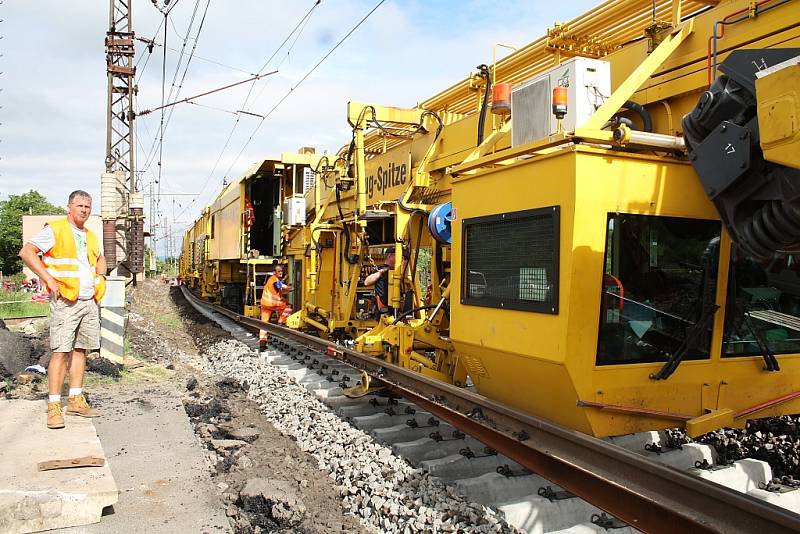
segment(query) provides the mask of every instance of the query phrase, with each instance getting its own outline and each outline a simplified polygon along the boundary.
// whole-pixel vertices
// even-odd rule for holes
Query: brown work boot
[[[100,416],[98,412],[89,406],[83,394],[79,395],[69,396],[67,400],[67,414],[84,417],[95,417]]]
[[[62,407],[60,402],[48,402],[47,409],[47,428],[52,429],[60,429],[65,427],[64,417],[63,416]]]

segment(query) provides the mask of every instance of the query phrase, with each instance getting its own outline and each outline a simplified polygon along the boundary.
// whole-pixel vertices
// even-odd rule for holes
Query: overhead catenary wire
[[[157,193],[151,197],[151,221],[156,221],[160,216],[162,174],[163,168],[163,137],[171,121],[173,109],[171,110],[164,123],[164,113],[162,113],[158,143],[159,148],[158,171],[158,176],[153,178],[157,185]],[[211,0],[207,0],[194,40],[193,45],[179,82],[176,88],[175,82],[181,65],[181,61],[177,64],[170,92],[172,96],[172,89],[176,89],[174,100],[178,98],[188,71],[195,53],[206,18]],[[190,23],[187,28],[187,39],[190,35],[200,1],[196,1]],[[167,25],[164,23],[164,48],[163,55],[165,64],[166,51],[169,47],[167,43]],[[148,170],[152,160],[153,151],[152,150],[144,170]],[[181,48],[181,58],[182,60],[187,43],[185,39]],[[155,229],[163,225],[156,223],[153,227],[153,234],[155,240]],[[162,89],[165,78],[162,78]],[[155,148],[155,138],[154,145],[150,148]]]
[[[175,92],[174,99],[177,100],[180,94],[188,69],[191,64],[207,15],[211,0],[207,0],[205,8],[197,31],[195,35],[193,46],[181,76],[181,80],[178,84]],[[188,37],[191,33],[191,29],[194,23],[196,13],[199,6],[200,0],[196,0],[195,7],[190,22],[187,28],[187,35],[183,42],[181,50],[181,55],[176,67],[169,95],[167,98],[168,101],[173,98],[173,90],[176,87],[175,82],[181,67],[182,60]],[[155,145],[154,144],[145,161],[145,168],[149,168],[152,163],[152,159],[154,155],[153,149]],[[162,136],[169,126],[173,113],[171,109],[163,127]],[[165,45],[166,43],[166,24],[165,26]],[[166,57],[166,45],[164,51],[164,57]]]
[[[259,73],[263,72],[283,47],[290,39],[294,33],[299,34],[292,45],[293,47],[311,15],[320,3],[323,0],[316,0],[312,6],[305,14],[294,28],[284,39],[279,46],[260,68],[258,72]],[[246,109],[246,107],[255,84],[253,84],[250,88],[245,98],[242,109]]]
[[[317,68],[367,20],[386,0],[381,0],[354,26],[293,86],[287,92],[264,116],[259,122],[247,140],[228,170],[228,173],[241,156],[244,151],[260,129],[263,124],[294,91],[307,79],[315,72]]]
[[[258,72],[261,73],[270,63],[291,38],[295,33],[299,33],[309,19],[312,13],[321,2],[321,0],[316,0],[309,10],[302,17],[271,55],[267,59]],[[206,182],[206,185],[215,171],[221,159],[228,147],[231,139],[235,132],[240,121],[240,118],[237,118],[233,125],[224,145]],[[241,108],[246,109],[250,96],[255,85],[255,82],[249,89],[242,104]]]
[[[152,39],[148,40],[144,38],[135,38],[147,44],[148,44],[148,51],[147,55],[141,55],[136,61],[134,66],[137,70],[136,81],[139,81],[149,61],[152,56],[152,50],[149,46],[150,43],[154,43],[156,36],[160,33],[163,22],[164,24],[163,17],[160,23],[156,30],[154,35]],[[141,69],[138,68],[139,62],[141,62],[142,58],[145,58],[145,62]]]
[[[257,75],[247,79],[236,82],[182,99],[182,100],[173,101],[150,110],[143,110],[138,113],[139,116],[145,115],[150,113],[177,105],[183,103],[195,103],[192,100],[218,92],[255,80],[277,73],[279,71],[275,70],[270,72]],[[252,113],[246,113],[252,115]]]
[[[290,54],[305,28],[308,18],[306,21],[300,28],[294,40],[288,50],[286,54],[276,66],[279,67],[289,58]],[[234,165],[238,159],[241,155],[241,151],[240,151],[233,163],[230,165],[223,176],[223,182],[227,179]],[[266,88],[267,84],[264,84],[261,90],[254,100],[253,106],[258,101]],[[259,114],[262,120],[266,119],[266,116]]]
[[[155,198],[151,198],[150,208],[151,230],[151,240],[155,241],[154,249],[156,248],[158,240],[155,234],[157,213],[160,213],[160,198],[163,164],[163,141],[165,128],[164,123],[165,113],[163,107],[159,125],[158,150],[158,163],[157,167],[156,192]],[[161,104],[163,105],[165,100],[166,84],[166,47],[168,43],[168,25],[167,20],[171,12],[177,5],[180,0],[175,0],[170,7],[164,9],[159,7],[155,1],[153,0],[153,4],[164,15],[163,25],[164,29],[162,63],[161,96]],[[195,13],[200,1],[196,0]],[[191,30],[187,30],[187,38],[190,31]],[[192,21],[195,19],[193,13]],[[184,39],[184,48],[186,43]]]
[[[168,101],[172,99],[173,93],[176,89],[176,81],[181,68],[192,27],[193,27],[201,0],[196,0],[187,28],[187,32],[185,36],[180,36],[176,30],[175,32],[182,41],[180,52],[171,83],[169,94],[167,98]],[[174,30],[174,23],[170,19],[170,23]]]
[[[312,13],[321,2],[321,0],[316,0],[311,7],[295,25],[275,50],[267,59],[259,70],[258,74],[262,73],[275,57],[295,33],[302,28]],[[241,119],[241,114],[238,114],[236,119],[230,130],[213,166],[199,191],[204,191],[206,187],[213,177],[220,162],[227,149]],[[185,206],[178,215],[178,218],[193,205],[198,199],[199,195]],[[252,86],[241,107],[245,110],[252,88]]]
[[[276,68],[280,68],[286,60],[290,57],[291,53],[300,37],[301,37],[311,17],[307,17],[300,27],[295,36],[294,39],[281,60],[277,65]],[[250,105],[250,109],[257,105],[269,84],[269,80],[262,85],[259,92],[252,101]]]
[[[164,123],[165,111],[162,107],[159,127],[158,152],[159,156],[157,168],[156,191],[155,201],[151,200],[151,239],[157,243],[157,238],[155,234],[155,217],[153,211],[153,206],[157,214],[160,207],[160,188],[162,172],[163,144]],[[163,51],[162,64],[161,97],[161,103],[163,107],[165,97],[166,71],[166,47]],[[166,23],[166,19],[169,13],[165,11],[164,16],[165,21],[164,28],[164,43],[167,44],[168,27]]]
[[[251,75],[251,76],[256,74],[249,71],[223,62],[215,59],[195,54],[194,58],[198,60],[243,73]],[[163,44],[154,40],[151,40],[141,37],[134,38],[138,41],[153,47],[162,47]],[[168,51],[180,53],[182,50],[167,46]]]

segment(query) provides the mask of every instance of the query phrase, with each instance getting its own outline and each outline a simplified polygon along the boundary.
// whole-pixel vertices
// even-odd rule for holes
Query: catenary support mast
[[[101,186],[104,250],[110,271],[116,269],[119,275],[130,275],[143,272],[143,201],[141,193],[136,192],[135,174],[134,123],[134,97],[136,92],[134,58],[134,34],[132,24],[131,0],[109,0],[109,26],[105,41],[108,86],[107,95],[107,128],[105,170]]]

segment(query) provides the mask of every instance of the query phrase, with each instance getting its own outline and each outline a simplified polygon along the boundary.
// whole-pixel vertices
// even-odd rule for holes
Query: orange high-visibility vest
[[[69,221],[67,218],[47,223],[53,231],[55,238],[55,245],[44,255],[43,260],[48,272],[58,281],[60,295],[65,299],[71,301],[77,300],[80,290],[80,284],[79,265],[74,235]],[[87,255],[90,266],[94,269],[100,254],[98,240],[91,231],[85,228],[87,241]],[[94,299],[99,302],[105,292],[105,281],[103,277],[95,277],[95,290]]]
[[[281,280],[273,274],[267,281],[262,292],[261,303],[261,307],[279,307],[284,305],[284,301],[280,292],[275,290],[274,283]]]

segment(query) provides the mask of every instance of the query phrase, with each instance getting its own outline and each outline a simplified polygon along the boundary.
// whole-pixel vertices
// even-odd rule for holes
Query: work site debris
[[[31,383],[34,379],[34,375],[33,375],[29,373],[19,373],[16,377],[16,379],[17,383],[23,385]]]
[[[370,528],[385,532],[449,532],[466,531],[478,533],[518,531],[509,525],[492,509],[467,501],[453,489],[421,469],[414,468],[371,437],[340,418],[282,371],[259,359],[257,353],[238,341],[218,341],[205,349],[207,371],[227,377],[217,383],[220,389],[247,385],[249,397],[260,404],[265,418],[280,431],[294,439],[300,448],[315,457],[319,467],[324,470],[336,481],[345,509],[357,516]],[[222,470],[229,463],[233,466],[242,461],[245,449],[240,447],[238,459],[234,453],[222,459]],[[193,406],[210,406],[214,399],[202,403],[187,405],[187,412],[196,411],[200,417],[202,412]],[[205,416],[219,432],[220,419]],[[202,427],[199,432],[211,432],[210,427]]]
[[[120,378],[122,366],[103,357],[98,356],[96,357],[87,359],[87,364],[86,369],[91,372],[114,378]]]
[[[26,367],[31,364],[32,352],[32,345],[30,341],[27,337],[7,329],[0,329],[0,377],[11,377],[23,372]]]
[[[188,379],[186,384],[186,388],[188,391],[192,391],[197,387],[198,381],[196,377],[193,376]]]
[[[306,512],[306,507],[297,494],[292,484],[286,481],[260,478],[254,478],[247,481],[245,485],[239,493],[239,499],[238,503],[246,513],[251,524],[265,529],[286,528],[298,525],[302,520]]]
[[[232,430],[226,434],[229,439],[240,440],[250,443],[254,441],[259,438],[259,433],[257,429],[250,427],[243,427]]]

